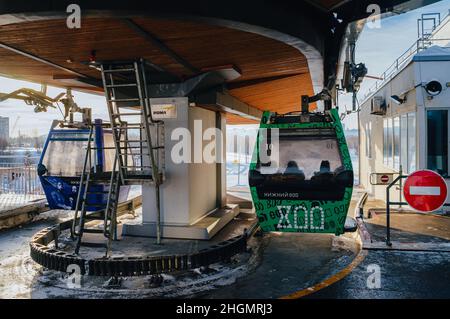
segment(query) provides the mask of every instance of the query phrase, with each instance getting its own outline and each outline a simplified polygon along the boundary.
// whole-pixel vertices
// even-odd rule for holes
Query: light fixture
[[[403,98],[401,98],[397,95],[393,95],[390,97],[392,101],[398,105],[399,105],[403,104],[406,100],[406,98],[401,99]]]
[[[440,82],[434,80],[429,82],[424,87],[426,92],[431,96],[435,96],[439,95],[442,91],[443,88]]]

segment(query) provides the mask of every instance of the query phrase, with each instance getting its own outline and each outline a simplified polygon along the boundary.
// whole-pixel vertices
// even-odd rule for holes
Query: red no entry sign
[[[407,203],[416,210],[423,212],[429,212],[434,211],[442,207],[447,197],[447,187],[443,178],[438,174],[433,171],[427,170],[422,170],[412,173],[414,174],[409,175],[405,182],[404,189],[404,196]]]
[[[390,181],[390,177],[387,175],[383,175],[380,177],[380,181],[383,183],[388,183]]]

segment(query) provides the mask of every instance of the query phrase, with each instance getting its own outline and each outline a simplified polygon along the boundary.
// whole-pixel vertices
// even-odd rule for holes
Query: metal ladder
[[[71,230],[71,236],[77,238],[75,252],[78,255],[81,246],[106,248],[106,257],[110,253],[112,240],[116,235],[116,215],[120,186],[119,175],[117,169],[117,155],[115,159],[112,172],[104,173],[95,172],[95,164],[92,160],[92,151],[96,149],[92,145],[94,128],[91,125],[86,151],[79,187],[73,222]],[[107,238],[107,242],[82,242],[84,233],[102,234]],[[105,210],[103,204],[89,202],[93,196],[108,196],[107,204]],[[93,221],[103,221],[103,228],[87,227],[86,223]],[[94,184],[101,185],[109,185],[109,191],[102,190],[100,191],[94,188]],[[88,206],[92,210],[88,215]]]
[[[114,141],[114,147],[102,147],[102,151],[114,149],[116,154],[112,172],[95,173],[92,161],[92,151],[99,149],[91,145],[93,138],[93,127],[90,131],[83,169],[80,180],[80,185],[72,230],[72,235],[77,237],[75,253],[78,254],[81,246],[106,247],[106,257],[108,257],[111,251],[112,240],[117,238],[117,210],[121,185],[153,183],[155,187],[157,212],[157,243],[161,243],[160,220],[160,186],[163,180],[163,166],[160,170],[160,162],[164,163],[164,140],[163,133],[164,127],[162,121],[154,121],[151,114],[151,108],[147,90],[146,73],[146,62],[141,59],[136,61],[118,62],[106,62],[101,64],[102,77],[110,120],[110,124]],[[89,195],[95,195],[100,192],[92,191],[90,186],[94,184],[109,184],[109,191],[99,193],[108,195],[108,201],[105,209],[99,209],[88,214],[87,208],[97,205],[89,202]],[[93,233],[102,234],[108,239],[106,243],[82,242],[83,233]],[[103,221],[103,229],[85,227],[86,223],[93,220]],[[152,140],[152,134],[156,135],[156,146]]]
[[[164,140],[163,136],[164,128],[164,121],[154,121],[152,115],[146,77],[146,70],[149,65],[143,58],[138,60],[119,62],[101,62],[102,77],[105,95],[113,133],[115,148],[118,160],[119,185],[132,184],[153,183],[155,187],[157,212],[157,243],[160,244],[160,186],[163,181],[164,167],[159,164],[164,162]],[[131,164],[128,156],[133,156],[134,160]]]

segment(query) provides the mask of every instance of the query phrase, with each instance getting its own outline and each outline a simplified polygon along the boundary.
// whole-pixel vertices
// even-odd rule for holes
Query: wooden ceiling
[[[233,29],[191,22],[145,18],[134,18],[134,22],[155,36],[174,52],[199,70],[206,68],[224,65],[235,65],[243,76],[227,84],[231,95],[244,102],[259,109],[286,112],[300,109],[300,97],[304,94],[312,95],[313,91],[307,63],[305,56],[295,48],[281,42],[258,35]],[[19,23],[2,26],[0,30],[0,42],[4,44],[46,60],[95,80],[100,80],[101,76],[98,71],[82,63],[88,62],[92,49],[96,51],[97,60],[123,60],[142,57],[182,79],[196,75],[126,25],[122,20],[110,18],[84,18],[80,29],[68,29],[62,19]],[[71,76],[71,73],[0,47],[0,74],[4,74],[22,79],[63,87],[69,86],[91,92],[100,92],[98,88],[78,82],[74,84],[63,79]],[[248,121],[235,116],[229,116],[229,123],[243,123]]]

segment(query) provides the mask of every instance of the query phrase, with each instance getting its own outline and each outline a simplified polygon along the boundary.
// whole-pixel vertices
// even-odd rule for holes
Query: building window
[[[383,162],[386,167],[399,171],[401,165],[404,172],[412,172],[415,170],[416,162],[416,134],[415,113],[408,113],[410,114],[405,114],[400,117],[390,118],[384,119],[383,124]]]
[[[388,147],[388,143],[387,139],[388,133],[387,135],[388,125],[387,126],[388,119],[386,118],[384,119],[383,120],[383,164],[386,166],[388,166],[388,153],[387,149]]]
[[[402,171],[409,174],[415,171],[416,167],[416,128],[415,113],[409,113],[401,116],[400,121],[400,160],[402,168]]]
[[[383,161],[384,165],[390,168],[393,168],[393,119],[389,118],[385,118],[383,122]]]
[[[367,158],[371,158],[372,156],[372,122],[368,122],[367,124],[366,122],[366,154]]]
[[[400,168],[400,119],[399,117],[395,117],[392,121],[393,121],[393,168],[398,171]]]
[[[408,125],[407,132],[408,136],[407,141],[408,147],[407,145],[408,153],[408,162],[407,166],[404,167],[407,168],[407,173],[411,173],[415,171],[416,169],[416,117],[415,113],[410,113],[407,115],[408,121],[407,127]]]
[[[392,123],[392,119],[386,119],[386,130],[385,128],[386,135],[385,139],[386,153],[386,166],[392,168],[394,163],[392,156],[392,143],[393,135]]]
[[[449,177],[448,163],[449,161],[448,154],[448,136],[449,132],[448,129],[449,117],[448,110],[429,110],[427,113],[427,168],[437,172],[444,177]]]
[[[401,149],[400,153],[401,159],[401,164],[403,172],[407,172],[408,168],[408,116],[409,115],[405,114],[401,116],[401,120],[400,124],[401,128]]]

